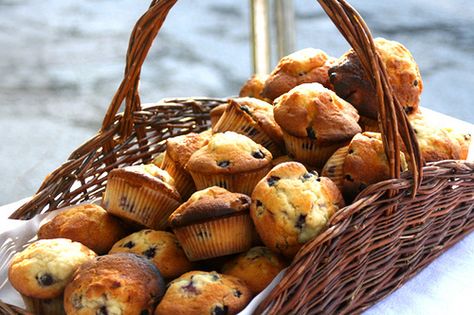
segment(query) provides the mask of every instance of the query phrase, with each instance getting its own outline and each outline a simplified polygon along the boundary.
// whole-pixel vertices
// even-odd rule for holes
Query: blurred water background
[[[45,176],[64,161],[72,150],[97,132],[109,102],[121,80],[128,37],[136,20],[147,8],[149,1],[125,0],[43,0],[0,0],[0,205],[14,201],[33,194]],[[221,97],[237,94],[240,86],[251,74],[249,42],[249,16],[248,1],[214,0],[181,0],[172,10],[144,65],[141,84],[142,101],[149,102],[172,96],[204,96]],[[352,4],[358,9],[375,35],[400,41],[410,49],[420,66],[425,88],[422,98],[422,105],[473,123],[474,117],[471,93],[474,86],[474,7],[471,0],[406,0],[390,1],[368,0],[350,0]],[[297,49],[313,46],[338,57],[349,47],[315,1],[295,0],[297,29]]]

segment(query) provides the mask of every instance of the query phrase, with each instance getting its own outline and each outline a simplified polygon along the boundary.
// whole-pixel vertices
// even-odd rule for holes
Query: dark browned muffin
[[[164,293],[165,289],[164,281],[156,267],[144,257],[128,253],[118,253],[112,255],[100,256],[82,265],[75,273],[72,281],[66,288],[64,298],[64,306],[67,313],[71,315],[90,314],[152,314],[154,310]]]
[[[394,93],[408,114],[417,111],[423,86],[423,84],[419,69],[413,57],[406,47],[399,43],[381,38],[376,38],[374,42],[377,51],[385,65],[387,72],[389,82],[392,87]],[[359,112],[363,116],[376,120],[378,111],[377,101],[374,88],[366,75],[358,57],[354,50],[350,48],[329,70],[329,78],[337,94],[352,104]]]
[[[244,251],[250,249],[252,242],[252,230],[253,228],[249,214],[249,209],[251,201],[249,197],[243,194],[237,193],[232,193],[223,188],[214,186],[195,193],[170,216],[169,222],[177,238],[184,250],[189,260],[193,261],[200,260],[227,255]]]

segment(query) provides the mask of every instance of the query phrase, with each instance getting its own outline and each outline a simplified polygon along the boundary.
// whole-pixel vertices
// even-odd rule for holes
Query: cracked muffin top
[[[38,240],[19,253],[14,256],[10,264],[8,275],[10,281],[13,287],[23,295],[35,298],[44,299],[54,298],[60,296],[63,292],[65,287],[72,278],[75,271],[82,264],[94,258],[96,254],[85,246],[80,243],[72,241],[68,239],[59,238],[53,239]]]
[[[240,193],[233,193],[223,188],[214,186],[195,192],[189,199],[173,212],[169,219],[170,225],[172,227],[177,227],[192,224],[200,221],[213,219],[238,213],[244,211],[248,211],[251,203],[250,197]]]
[[[289,134],[296,137],[308,137],[322,143],[329,143],[338,142],[351,139],[357,133],[361,131],[361,129],[357,122],[359,118],[357,111],[352,105],[340,98],[332,91],[317,83],[309,83],[300,85],[275,100],[274,116],[276,121],[281,127],[285,131]]]
[[[173,279],[192,269],[192,264],[187,258],[178,241],[173,233],[162,231],[157,231],[149,229],[145,229],[134,233],[116,242],[108,254],[123,252],[133,253],[144,256],[148,259],[157,267],[164,278],[169,279]]]
[[[268,75],[261,75],[255,74],[247,80],[241,88],[239,93],[239,97],[251,97],[259,99],[266,101],[271,101],[264,98],[261,94],[263,90],[265,82],[268,77]]]
[[[155,315],[174,314],[199,314],[222,315],[230,315],[239,313],[251,300],[252,294],[243,281],[233,276],[223,275],[213,272],[193,271],[185,274],[170,283],[165,295],[155,311]]]
[[[395,41],[390,41],[383,38],[376,38],[374,42],[376,50],[386,67],[389,82],[392,87],[394,93],[398,98],[408,115],[409,114],[417,111],[420,100],[420,96],[423,89],[423,84],[419,69],[413,57],[406,47]],[[337,94],[349,102],[357,108],[361,115],[369,117],[373,119],[377,119],[378,107],[375,95],[375,90],[367,77],[358,57],[354,50],[350,48],[329,70],[329,78]]]
[[[287,162],[275,166],[257,185],[252,193],[251,215],[260,237],[265,245],[274,251],[289,257],[293,257],[302,245],[316,236],[325,229],[330,218],[338,209],[344,206],[342,195],[334,183],[329,179],[307,171],[301,163],[295,162]]]
[[[193,154],[186,165],[186,169],[192,172],[210,174],[224,174],[244,172],[262,169],[270,165],[272,158],[272,154],[264,147],[256,143],[252,140],[245,136],[237,133],[228,131],[228,132],[213,134],[208,143]]]
[[[266,80],[261,95],[266,98],[272,100],[289,91],[300,84],[316,82],[330,88],[328,74],[328,70],[335,61],[335,58],[329,56],[320,49],[309,48],[305,48],[282,58],[276,67]]]
[[[83,264],[75,273],[72,282],[67,285],[64,296],[64,306],[67,314],[104,314],[111,315],[134,314],[151,314],[165,291],[164,282],[157,268],[144,257],[129,253],[118,253],[110,255],[100,256]]]
[[[209,139],[210,135],[204,134],[190,133],[188,134],[170,138],[167,139],[166,155],[165,159],[170,158],[180,166],[184,167],[193,153],[205,145]]]

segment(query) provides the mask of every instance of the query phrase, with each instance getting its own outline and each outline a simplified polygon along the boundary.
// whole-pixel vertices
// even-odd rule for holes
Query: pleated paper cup
[[[58,297],[49,299],[40,299],[21,295],[25,304],[27,310],[33,314],[38,315],[67,315],[64,309],[63,294]]]
[[[338,143],[326,145],[317,144],[317,140],[310,139],[309,137],[296,137],[289,134],[283,131],[283,136],[286,148],[289,155],[293,157],[298,161],[304,164],[310,165],[318,168],[322,168],[326,162],[337,149],[341,147],[345,143]]]
[[[197,190],[195,186],[192,178],[190,174],[182,167],[167,155],[165,155],[162,165],[162,169],[168,172],[170,176],[174,179],[175,186],[182,198],[184,200],[188,199],[191,194]]]
[[[265,167],[258,170],[231,174],[206,174],[195,172],[191,172],[197,190],[201,190],[213,186],[218,186],[226,189],[232,192],[236,192],[250,195],[258,182],[266,175],[271,168],[271,164],[267,167]]]
[[[328,160],[323,168],[322,172],[322,176],[330,178],[334,182],[341,192],[342,190],[344,179],[344,161],[348,154],[349,146],[345,146],[338,149]]]
[[[168,225],[167,220],[170,214],[180,205],[179,201],[169,197],[166,193],[155,190],[145,186],[131,185],[125,180],[117,177],[109,178],[103,198],[103,206],[109,212],[126,220],[142,226],[157,230],[164,230]]]
[[[218,132],[233,131],[244,135],[250,138],[255,142],[260,144],[266,148],[271,152],[273,157],[282,155],[282,150],[262,129],[256,122],[252,120],[247,117],[234,106],[230,106],[224,113],[217,124],[213,129],[214,132]]]
[[[246,251],[252,247],[252,231],[253,227],[251,219],[248,213],[239,214],[221,218],[214,219],[210,221],[193,224],[181,227],[175,228],[173,230],[187,257],[191,261],[196,261],[218,257]]]

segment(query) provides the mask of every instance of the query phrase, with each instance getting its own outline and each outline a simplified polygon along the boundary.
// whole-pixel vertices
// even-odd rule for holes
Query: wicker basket
[[[334,314],[359,313],[395,290],[448,248],[474,229],[474,164],[463,161],[443,161],[422,167],[416,140],[405,114],[392,94],[383,65],[375,51],[371,35],[361,17],[344,0],[318,0],[320,4],[358,54],[365,69],[370,75],[376,88],[379,105],[379,125],[382,131],[385,148],[390,162],[392,179],[369,186],[358,197],[356,202],[340,210],[330,221],[330,228],[302,248],[280,282],[258,308],[257,313],[268,310],[270,314],[304,314],[309,313]],[[214,106],[224,103],[225,99],[192,98],[188,99],[167,99],[156,104],[141,106],[138,88],[141,67],[151,45],[175,0],[152,1],[149,9],[138,21],[132,33],[128,50],[124,78],[111,103],[99,133],[71,154],[69,160],[48,176],[35,196],[12,215],[13,219],[27,219],[41,213],[101,196],[104,190],[107,175],[112,168],[146,162],[163,150],[167,138],[195,131],[199,132],[209,128],[209,112]],[[398,163],[399,134],[411,157],[412,173],[397,174]],[[0,312],[7,314],[24,314],[23,310],[0,303]],[[125,113],[116,113],[125,101]]]

